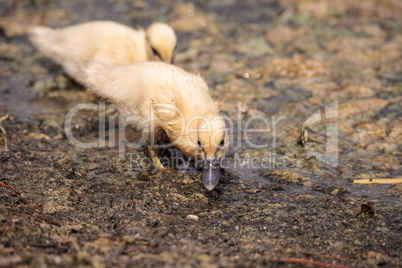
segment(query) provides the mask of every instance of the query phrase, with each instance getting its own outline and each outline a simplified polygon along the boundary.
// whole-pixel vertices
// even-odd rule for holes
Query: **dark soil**
[[[177,1],[96,1],[74,1],[7,1],[0,4],[0,116],[9,115],[0,122],[4,131],[0,131],[0,267],[133,267],[137,266],[274,267],[312,266],[335,267],[396,267],[402,265],[402,188],[400,184],[355,184],[354,179],[400,179],[402,74],[401,1],[336,1],[256,1],[247,6],[241,1],[199,2],[195,6]],[[225,99],[224,113],[234,119],[238,115],[237,102],[241,102],[243,110],[239,112],[243,121],[257,114],[268,118],[286,116],[277,131],[276,148],[272,149],[274,133],[249,135],[256,143],[268,141],[270,148],[256,150],[237,143],[236,133],[228,157],[233,165],[222,171],[220,185],[210,193],[202,186],[200,172],[181,172],[175,169],[159,172],[140,166],[148,160],[141,148],[125,148],[123,161],[117,146],[110,146],[113,129],[119,127],[109,119],[117,113],[106,110],[106,130],[111,129],[105,136],[106,147],[80,150],[67,139],[64,127],[66,115],[75,104],[100,102],[66,76],[61,69],[35,50],[24,34],[27,24],[44,24],[57,27],[95,19],[111,19],[134,26],[148,24],[155,19],[167,21],[177,30],[179,39],[177,63],[188,71],[200,71],[209,83],[217,99]],[[303,121],[316,111],[335,101],[339,101],[339,164],[332,167],[312,157],[299,142]],[[99,116],[96,110],[82,110],[73,119],[73,134],[80,141],[91,142],[99,138]],[[310,147],[321,152],[325,151],[325,125],[308,128]],[[236,166],[239,155],[243,160],[248,155],[261,165],[272,151],[270,168]],[[127,140],[135,140],[139,133],[126,129]],[[240,129],[245,122],[235,125]]]

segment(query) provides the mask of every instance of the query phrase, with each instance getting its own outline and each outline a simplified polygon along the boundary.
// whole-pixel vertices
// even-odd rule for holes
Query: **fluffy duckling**
[[[82,84],[84,83],[80,67],[82,63],[95,59],[102,59],[106,64],[126,65],[138,62],[156,60],[161,60],[167,62],[173,62],[177,39],[174,30],[167,24],[158,22],[153,24],[145,31],[141,29],[136,30],[122,24],[110,21],[92,21],[71,26],[59,29],[54,29],[42,26],[33,26],[28,30],[28,34],[31,41],[40,51],[63,67],[67,74]]]
[[[203,160],[203,168],[202,179],[203,183],[208,190],[212,190],[219,182],[220,161],[225,155],[228,149],[229,141],[225,121],[220,115],[220,109],[218,104],[212,100],[207,84],[199,75],[189,73],[178,67],[160,62],[144,62],[121,66],[107,66],[99,62],[92,62],[82,68],[85,75],[86,85],[91,92],[112,102],[116,105],[119,111],[126,119],[127,123],[146,133],[148,138],[145,146],[156,167],[160,169],[165,169],[157,156],[158,150],[155,146],[158,139],[165,133],[170,141],[188,157]]]

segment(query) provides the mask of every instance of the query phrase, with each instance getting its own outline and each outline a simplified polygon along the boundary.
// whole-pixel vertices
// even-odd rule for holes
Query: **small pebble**
[[[191,214],[187,216],[187,219],[191,220],[195,220],[198,221],[199,217],[195,215],[191,215]]]

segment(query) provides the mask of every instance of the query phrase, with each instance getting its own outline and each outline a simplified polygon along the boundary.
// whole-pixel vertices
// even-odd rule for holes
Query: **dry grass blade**
[[[368,179],[354,180],[353,183],[364,184],[370,184],[374,183],[383,184],[393,184],[402,183],[402,178],[385,178],[383,179]]]

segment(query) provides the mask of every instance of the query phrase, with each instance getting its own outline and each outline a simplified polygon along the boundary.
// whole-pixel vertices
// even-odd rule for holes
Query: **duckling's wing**
[[[121,114],[126,117],[137,115],[143,120],[148,123],[152,122],[155,126],[162,125],[176,117],[177,111],[174,98],[171,91],[167,90],[164,82],[160,75],[165,69],[160,67],[157,62],[142,62],[124,66],[110,66],[101,61],[92,61],[85,64],[82,68],[85,78],[85,84],[92,93],[101,97],[107,99],[116,104]]]

